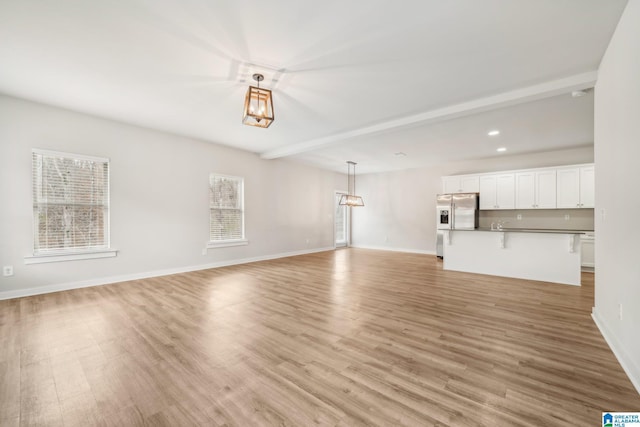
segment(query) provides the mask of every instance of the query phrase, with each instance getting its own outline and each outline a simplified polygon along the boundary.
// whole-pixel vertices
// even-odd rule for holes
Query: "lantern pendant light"
[[[272,94],[271,90],[260,88],[260,83],[265,77],[261,74],[253,74],[253,79],[257,82],[257,86],[249,86],[245,98],[244,106],[243,123],[247,125],[265,128],[269,127],[274,121]]]
[[[347,161],[348,167],[348,193],[341,196],[339,203],[339,205],[354,207],[364,206],[364,203],[362,197],[355,195],[355,169],[356,163],[352,161]],[[351,173],[351,169],[353,169],[353,176]]]

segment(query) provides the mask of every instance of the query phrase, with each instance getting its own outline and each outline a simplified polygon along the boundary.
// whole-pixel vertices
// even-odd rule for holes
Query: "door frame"
[[[339,201],[339,196],[344,195],[349,193],[347,191],[339,190],[335,190],[333,196],[333,243],[334,249],[346,247],[350,246],[350,229],[351,225],[350,214],[350,209],[346,206],[344,207],[345,215],[345,231],[344,229],[345,238],[344,243],[338,244],[336,237],[336,213]]]

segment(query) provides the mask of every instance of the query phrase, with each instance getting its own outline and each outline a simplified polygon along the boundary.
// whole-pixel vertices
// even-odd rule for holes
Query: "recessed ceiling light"
[[[496,151],[499,152],[503,152],[507,151],[507,148],[505,147],[500,147],[499,149],[498,147]]]
[[[396,156],[402,157],[406,156],[406,153],[402,152],[397,152],[393,154]]]
[[[496,136],[500,134],[500,131],[498,130],[492,130],[488,132],[488,136]]]

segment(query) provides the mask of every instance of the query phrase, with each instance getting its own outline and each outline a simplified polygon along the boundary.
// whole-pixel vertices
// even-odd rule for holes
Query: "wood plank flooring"
[[[601,411],[640,411],[640,398],[589,316],[593,302],[593,274],[585,273],[580,287],[444,271],[434,256],[366,250],[352,248],[303,256],[4,301],[0,301],[0,425],[130,426],[145,425],[170,426],[311,426],[411,425],[418,426],[600,426]]]

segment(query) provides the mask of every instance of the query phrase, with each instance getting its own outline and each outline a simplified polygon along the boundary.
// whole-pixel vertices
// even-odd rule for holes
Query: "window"
[[[109,160],[72,154],[50,152],[33,149],[32,158],[34,240],[34,256],[42,255],[63,254],[105,250],[109,248]]]
[[[210,244],[217,247],[221,244],[229,243],[246,244],[244,233],[243,187],[243,179],[238,177],[224,176],[222,175],[210,174]]]

